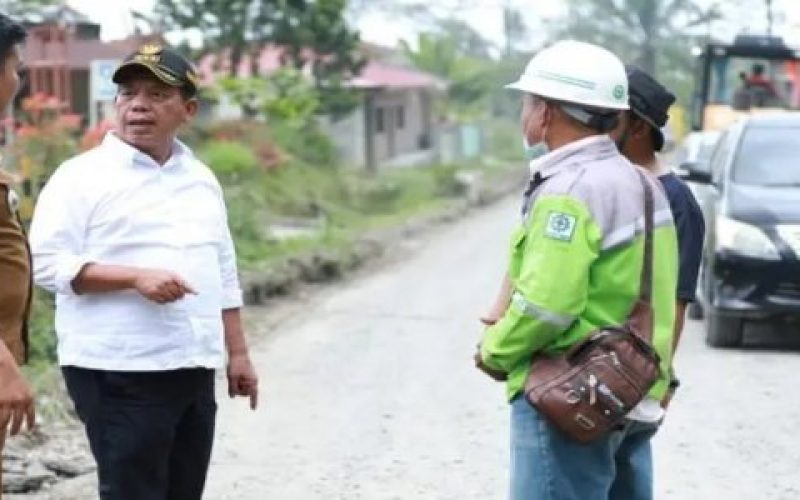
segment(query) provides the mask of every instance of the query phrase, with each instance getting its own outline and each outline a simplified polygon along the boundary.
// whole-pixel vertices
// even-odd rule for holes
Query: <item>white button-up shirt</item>
[[[101,145],[62,164],[50,179],[39,197],[30,233],[36,284],[56,293],[56,327],[60,365],[106,370],[154,371],[193,367],[220,368],[224,363],[223,310],[242,306],[242,296],[237,276],[234,247],[230,235],[221,187],[211,171],[195,157],[185,145],[175,141],[172,157],[162,166],[109,132]],[[181,276],[198,293],[169,304],[161,305],[146,299],[134,290],[76,295],[70,283],[87,263],[130,266],[171,271]]]

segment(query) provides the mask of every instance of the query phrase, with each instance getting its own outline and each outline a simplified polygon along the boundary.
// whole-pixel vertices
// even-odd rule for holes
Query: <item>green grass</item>
[[[35,288],[31,306],[30,320],[28,325],[29,329],[29,365],[25,368],[33,372],[37,372],[46,367],[56,358],[56,340],[54,324],[54,303],[52,294],[39,288]]]
[[[362,171],[350,170],[322,169],[301,165],[295,165],[290,168],[268,173],[258,189],[260,199],[256,202],[252,193],[245,195],[238,193],[228,196],[229,215],[235,236],[240,265],[244,269],[261,268],[292,255],[322,249],[345,249],[362,231],[395,225],[415,215],[436,210],[447,204],[457,193],[453,178],[456,168],[436,166],[417,169],[403,169],[368,175]],[[276,241],[267,238],[266,229],[271,219],[293,217],[307,218],[320,221],[320,231],[313,236]],[[239,226],[244,219],[249,219],[249,223]]]

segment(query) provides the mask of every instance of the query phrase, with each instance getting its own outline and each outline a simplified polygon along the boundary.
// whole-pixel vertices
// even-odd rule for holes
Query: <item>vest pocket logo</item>
[[[571,241],[573,237],[577,221],[575,216],[560,212],[550,212],[545,230],[545,236],[554,239],[562,241]]]

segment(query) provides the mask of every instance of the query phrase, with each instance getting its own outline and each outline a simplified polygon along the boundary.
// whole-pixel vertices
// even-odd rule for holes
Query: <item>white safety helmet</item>
[[[565,40],[556,43],[538,52],[531,60],[518,80],[506,87],[546,98],[587,107],[605,110],[628,110],[628,83],[627,76],[623,63],[611,52],[596,45],[570,40]]]

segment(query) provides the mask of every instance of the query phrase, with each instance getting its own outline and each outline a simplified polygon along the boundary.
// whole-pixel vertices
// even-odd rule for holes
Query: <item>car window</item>
[[[698,146],[697,159],[698,162],[705,162],[709,161],[715,149],[716,144],[712,142],[711,143],[703,142]]]
[[[675,151],[674,163],[677,165],[681,165],[688,161],[689,161],[689,146],[685,143]]]
[[[800,164],[796,161],[800,156],[800,126],[792,127],[748,128],[744,133],[733,165],[733,181],[740,184],[768,186],[800,186]]]

